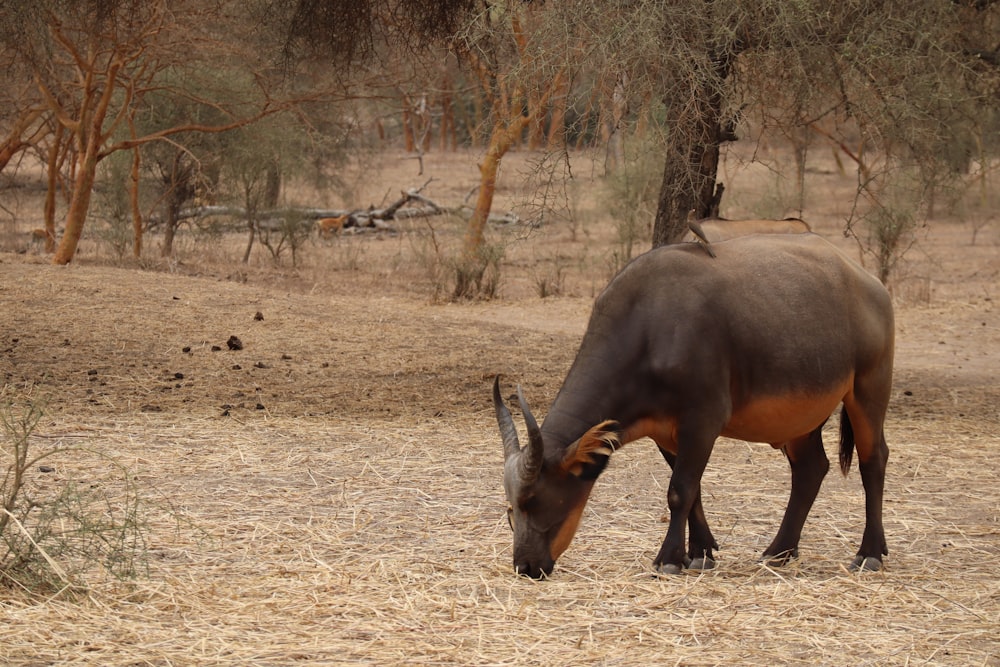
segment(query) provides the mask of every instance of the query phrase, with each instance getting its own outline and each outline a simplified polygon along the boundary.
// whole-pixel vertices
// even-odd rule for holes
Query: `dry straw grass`
[[[654,580],[648,567],[663,528],[658,522],[667,475],[650,446],[624,451],[588,508],[581,533],[550,582],[531,582],[511,575],[508,535],[498,485],[499,453],[486,415],[474,420],[401,424],[396,420],[350,425],[311,419],[274,419],[236,425],[205,418],[180,425],[160,417],[92,430],[88,436],[134,460],[133,467],[159,497],[159,510],[152,510],[151,576],[128,587],[97,583],[83,601],[6,599],[0,659],[7,664],[70,663],[114,665],[147,664],[480,664],[994,664],[1000,601],[996,572],[998,495],[980,456],[943,473],[936,465],[946,458],[906,438],[927,438],[936,430],[922,426],[896,436],[897,464],[890,485],[887,526],[894,552],[884,573],[856,577],[843,570],[858,540],[861,518],[859,481],[830,479],[808,525],[801,562],[786,569],[768,569],[753,562],[774,531],[783,500],[784,464],[765,447],[721,443],[707,483],[712,520],[724,546],[717,572]]]
[[[390,299],[292,296],[234,284],[88,267],[64,269],[5,263],[3,340],[9,346],[4,373],[48,377],[52,413],[37,435],[38,447],[67,442],[103,449],[130,467],[144,489],[150,528],[150,575],[129,585],[94,579],[84,599],[39,599],[8,592],[0,602],[0,663],[15,665],[58,664],[344,664],[996,664],[1000,614],[997,467],[989,397],[963,418],[915,405],[891,419],[892,461],[885,518],[892,552],[884,572],[857,577],[844,570],[861,535],[862,495],[856,471],[846,480],[830,475],[807,525],[800,562],[781,570],[754,562],[776,529],[787,491],[786,463],[766,446],[720,441],[705,481],[707,510],[723,548],[716,572],[663,579],[651,578],[649,564],[662,537],[667,469],[649,444],[637,443],[618,454],[587,509],[580,533],[550,582],[513,577],[500,481],[501,453],[488,402],[489,375],[515,367],[542,383],[528,390],[539,406],[550,398],[571,356],[576,336],[495,323],[516,318],[516,307],[433,307]],[[211,352],[207,344],[233,333],[243,335],[244,352]],[[917,368],[903,368],[918,396],[925,393]],[[102,308],[86,300],[100,289]],[[257,308],[266,313],[264,322],[251,322]],[[43,345],[66,336],[71,345]],[[93,474],[68,468],[66,476]]]
[[[305,664],[437,665],[1000,665],[1000,494],[998,490],[1000,315],[987,297],[995,290],[995,248],[966,246],[951,238],[927,249],[927,266],[944,267],[926,303],[900,306],[897,385],[889,420],[890,461],[885,524],[891,552],[884,572],[859,576],[845,571],[862,535],[863,497],[856,468],[846,480],[831,472],[806,525],[799,562],[778,570],[755,563],[777,529],[789,487],[786,462],[767,446],[720,440],[705,478],[705,508],[722,547],[716,571],[656,580],[649,566],[662,538],[668,470],[650,443],[635,443],[616,455],[588,505],[580,531],[549,582],[514,577],[501,486],[501,450],[489,400],[490,379],[498,371],[523,384],[536,412],[543,414],[573,356],[594,289],[605,279],[601,257],[555,230],[535,232],[529,251],[511,247],[505,302],[431,307],[373,267],[391,266],[410,241],[363,239],[365,267],[287,276],[267,287],[252,273],[247,283],[80,265],[60,269],[0,255],[0,374],[14,388],[29,383],[48,396],[48,414],[32,440],[40,448],[69,444],[101,450],[129,467],[143,496],[149,530],[149,575],[126,584],[91,575],[77,598],[0,591],[0,663],[12,665],[278,665]],[[530,254],[542,242],[583,257],[567,276],[567,296],[543,301],[532,297]],[[66,460],[57,474],[78,482],[102,473]],[[240,336],[244,350],[225,350],[229,335]]]

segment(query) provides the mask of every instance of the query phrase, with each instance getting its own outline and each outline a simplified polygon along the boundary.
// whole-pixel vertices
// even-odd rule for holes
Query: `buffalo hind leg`
[[[709,570],[715,567],[715,562],[713,550],[720,548],[708,526],[702,503],[701,493],[699,484],[699,490],[688,517],[689,541],[689,546],[685,560],[685,566],[690,569],[697,570]],[[672,470],[675,466],[676,456],[660,446],[659,450]]]
[[[886,465],[888,457],[888,448],[883,434],[880,430],[877,444],[870,456],[864,458],[859,451],[859,467],[865,492],[866,524],[859,550],[850,567],[851,571],[879,571],[882,565],[882,556],[888,554],[883,526],[882,509]]]
[[[762,560],[770,564],[781,565],[798,556],[798,546],[805,521],[819,491],[822,481],[829,469],[830,465],[823,446],[822,425],[807,435],[784,443],[781,448],[789,461],[792,477],[790,498],[779,531],[770,545],[763,553]]]
[[[888,456],[888,449],[883,434],[880,438],[879,452],[867,462],[859,456],[859,466],[866,497],[866,524],[860,548],[850,567],[851,571],[876,571],[881,569],[883,555],[888,555],[882,520],[882,506],[886,463]]]
[[[884,435],[883,425],[889,392],[889,371],[856,379],[854,392],[845,399],[841,414],[841,449],[842,465],[845,469],[849,464],[851,446],[857,451],[859,468],[865,493],[866,523],[860,547],[850,566],[851,571],[876,571],[882,568],[882,556],[888,554],[884,532],[882,512],[885,474],[889,451]]]

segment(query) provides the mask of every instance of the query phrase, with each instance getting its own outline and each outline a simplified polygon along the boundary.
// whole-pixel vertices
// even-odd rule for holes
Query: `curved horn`
[[[516,428],[509,410],[503,402],[500,391],[500,377],[498,374],[495,379],[493,390],[493,398],[496,415],[501,434],[503,444],[505,461],[511,456],[519,452],[520,448],[517,435]]]
[[[517,391],[519,403],[526,423],[529,437],[529,442],[522,456],[521,465],[523,482],[529,483],[537,479],[541,469],[544,454],[542,437],[540,429],[527,404],[519,385]]]

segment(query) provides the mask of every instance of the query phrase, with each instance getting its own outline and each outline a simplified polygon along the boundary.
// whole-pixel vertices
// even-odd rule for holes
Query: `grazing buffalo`
[[[716,544],[702,506],[700,481],[718,436],[772,444],[788,457],[792,480],[790,498],[779,531],[762,556],[777,565],[797,556],[802,527],[830,465],[821,438],[822,426],[841,402],[839,465],[846,475],[856,448],[866,499],[866,527],[851,569],[878,570],[887,551],[882,520],[883,487],[888,451],[882,428],[890,396],[894,342],[893,314],[890,297],[880,282],[822,238],[810,233],[744,237],[714,244],[714,259],[693,244],[662,246],[635,259],[616,276],[597,299],[576,359],[540,428],[518,389],[519,401],[527,427],[528,443],[521,449],[512,416],[500,396],[499,377],[494,384],[494,404],[505,451],[504,484],[514,536],[513,559],[516,572],[535,578],[548,575],[574,536],[593,485],[618,447],[644,436],[654,440],[672,470],[667,497],[671,521],[653,567],[662,574],[713,567]],[[685,549],[686,525],[691,533]]]

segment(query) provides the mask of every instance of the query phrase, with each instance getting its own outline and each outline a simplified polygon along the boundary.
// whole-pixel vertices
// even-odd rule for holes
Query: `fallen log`
[[[387,221],[431,217],[449,214],[467,219],[471,214],[471,208],[464,204],[454,207],[445,207],[420,193],[434,179],[430,179],[421,186],[401,192],[400,197],[384,208],[349,209],[299,208],[268,209],[257,213],[258,224],[262,229],[274,230],[288,224],[290,220],[299,220],[314,226],[319,234],[328,235],[351,229],[355,233],[363,231],[397,232]],[[177,221],[197,221],[212,217],[230,218],[246,221],[248,217],[246,209],[238,206],[216,205],[204,205],[182,209],[177,216]],[[522,224],[520,217],[514,211],[501,214],[490,214],[488,223],[500,226]],[[151,230],[163,222],[160,216],[152,215],[147,217],[147,228]]]

